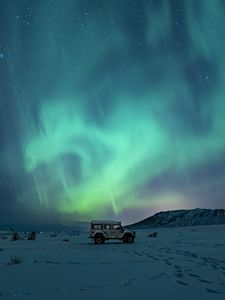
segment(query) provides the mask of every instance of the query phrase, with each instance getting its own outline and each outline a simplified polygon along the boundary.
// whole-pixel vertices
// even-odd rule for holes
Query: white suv
[[[113,221],[104,221],[101,220],[97,221],[91,221],[90,226],[90,238],[94,239],[95,244],[101,244],[105,242],[105,240],[113,239],[117,239],[121,240],[125,243],[133,243],[134,241],[135,236],[135,232],[132,231],[125,228],[121,226],[121,222]]]

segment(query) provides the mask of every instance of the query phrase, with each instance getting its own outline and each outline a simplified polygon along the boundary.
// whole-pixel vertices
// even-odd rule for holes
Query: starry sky
[[[125,222],[138,221],[158,211],[185,208],[225,208],[225,4],[223,0],[68,0],[0,0],[0,220],[6,223],[62,223],[99,218],[121,220]]]

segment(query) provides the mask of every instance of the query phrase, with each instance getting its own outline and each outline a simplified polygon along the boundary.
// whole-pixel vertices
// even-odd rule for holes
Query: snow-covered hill
[[[184,226],[207,225],[225,224],[225,209],[203,209],[197,208],[190,210],[179,210],[160,212],[137,223],[130,225],[136,228],[157,227],[179,227]]]

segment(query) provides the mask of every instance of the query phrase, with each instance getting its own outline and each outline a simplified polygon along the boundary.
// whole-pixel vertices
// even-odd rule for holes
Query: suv
[[[125,228],[121,226],[121,222],[113,221],[103,221],[99,220],[101,221],[91,221],[90,226],[90,238],[94,239],[95,244],[101,244],[110,239],[117,239],[121,240],[125,243],[133,243],[134,241],[135,236],[135,232],[132,231]]]

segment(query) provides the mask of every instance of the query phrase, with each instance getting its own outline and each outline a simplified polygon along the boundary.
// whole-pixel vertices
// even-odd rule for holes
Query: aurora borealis
[[[19,222],[67,222],[97,218],[108,218],[135,222],[160,210],[201,207],[218,208],[225,206],[225,6],[224,0],[114,0],[63,0],[19,0],[0,0],[0,217],[7,223],[15,219]]]

